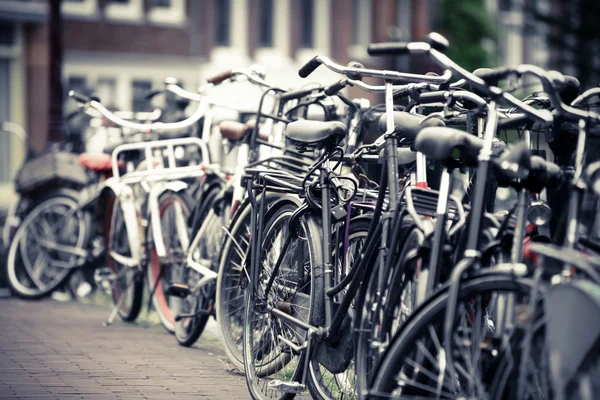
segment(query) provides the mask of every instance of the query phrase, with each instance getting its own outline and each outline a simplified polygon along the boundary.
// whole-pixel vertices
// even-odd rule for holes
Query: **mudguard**
[[[162,194],[167,191],[178,192],[187,189],[189,185],[182,181],[170,181],[166,182],[160,182],[153,185],[149,194],[149,209],[152,234],[156,251],[159,258],[167,257],[165,245],[163,239],[160,215],[159,200]],[[181,211],[181,208],[176,207],[176,223],[178,232],[185,232],[185,236],[179,238],[183,248],[186,252],[189,245],[189,238],[187,234],[187,222]]]
[[[96,217],[101,219],[110,217],[104,215],[106,203],[106,199],[110,196],[117,196],[118,203],[122,210],[127,232],[128,240],[132,257],[126,257],[111,251],[111,257],[123,265],[132,266],[140,265],[142,256],[141,241],[142,230],[138,220],[138,215],[135,202],[135,199],[132,188],[128,185],[113,178],[108,178],[104,183],[99,195],[96,210]],[[105,229],[105,224],[100,223],[96,225]],[[106,243],[107,251],[110,251],[109,243]],[[110,218],[114,218],[115,213]],[[114,221],[111,220],[111,226]]]

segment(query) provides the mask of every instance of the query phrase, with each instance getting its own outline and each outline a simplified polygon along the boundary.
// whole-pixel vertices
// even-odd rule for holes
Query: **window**
[[[231,0],[215,0],[215,44],[218,46],[228,46],[230,43],[230,34]]]
[[[68,78],[67,87],[67,92],[71,90],[81,93],[86,94],[88,94],[89,91],[87,85],[87,81],[86,77],[82,76],[71,76]]]
[[[116,99],[115,97],[116,85],[115,79],[111,78],[99,78],[98,82],[96,86],[95,94],[105,106],[113,107]]]
[[[150,2],[150,6],[153,7],[157,7],[170,8],[171,6],[171,0],[151,0]]]
[[[499,9],[502,11],[511,11],[512,7],[511,0],[500,0],[499,3]]]
[[[313,23],[314,19],[314,9],[315,7],[314,0],[302,0],[301,21],[300,44],[301,48],[314,48],[314,27]]]
[[[62,13],[72,16],[85,17],[95,17],[97,12],[97,0],[63,0],[61,3],[61,9]]]
[[[273,47],[274,16],[274,0],[261,0],[261,6],[259,10],[260,14],[259,27],[259,43],[260,47]]]
[[[353,29],[353,45],[368,45],[371,40],[371,0],[353,0],[353,17],[354,22]]]
[[[150,101],[146,97],[147,92],[152,89],[152,85],[151,81],[139,80],[134,80],[132,84],[133,88],[132,103],[132,111],[137,112],[151,111],[151,106]]]
[[[144,8],[143,6],[144,0],[111,0],[105,5],[104,12],[107,19],[121,22],[140,23],[144,23]]]
[[[4,22],[0,22],[0,46],[11,46],[15,44],[15,32],[13,24]]]
[[[147,15],[147,19],[151,22],[157,24],[161,24],[173,26],[183,26],[186,18],[185,7],[185,0],[151,0]]]

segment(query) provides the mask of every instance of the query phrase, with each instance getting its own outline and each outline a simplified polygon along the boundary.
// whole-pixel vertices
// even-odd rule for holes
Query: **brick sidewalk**
[[[181,348],[173,337],[157,326],[147,327],[125,324],[117,319],[111,327],[105,328],[100,324],[109,314],[105,308],[75,303],[58,303],[53,301],[27,302],[14,299],[2,299],[0,303],[0,399],[185,399],[189,398],[212,399],[249,399],[244,377],[228,372],[226,365],[220,360],[227,360],[213,330],[209,329],[193,349]]]

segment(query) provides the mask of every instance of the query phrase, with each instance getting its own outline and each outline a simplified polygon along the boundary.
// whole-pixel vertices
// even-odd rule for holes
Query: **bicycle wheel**
[[[30,211],[17,230],[9,246],[6,268],[6,274],[10,290],[19,297],[29,299],[38,299],[49,294],[66,280],[73,268],[80,264],[80,256],[61,250],[59,246],[68,246],[83,250],[88,241],[89,233],[90,215],[78,209],[77,193],[67,189],[62,189],[45,197],[35,206]]]
[[[448,288],[439,291],[417,310],[400,329],[378,367],[372,387],[370,398],[443,399],[476,398],[491,398],[493,394],[491,389],[493,378],[504,357],[497,357],[498,354],[513,353],[511,336],[514,331],[506,331],[504,336],[500,336],[495,330],[494,322],[498,320],[498,299],[505,298],[509,294],[514,295],[517,310],[526,308],[533,282],[527,279],[520,279],[507,274],[483,274],[461,283],[457,306],[452,339],[453,369],[457,375],[451,376],[444,347],[443,327],[448,299]],[[493,390],[503,390],[496,386]]]
[[[252,271],[250,276],[258,275],[257,291],[247,290],[245,295],[244,362],[247,384],[252,397],[256,399],[276,398],[287,399],[293,398],[296,392],[302,389],[299,382],[304,370],[305,350],[295,351],[291,347],[301,347],[307,344],[307,332],[281,318],[269,310],[276,309],[310,324],[317,319],[316,310],[322,310],[323,293],[317,291],[323,287],[321,273],[315,273],[316,266],[322,266],[322,233],[315,219],[305,216],[301,217],[298,223],[298,234],[292,236],[288,226],[289,219],[297,208],[288,204],[278,208],[267,223],[262,244],[263,254],[260,265],[260,271]],[[273,284],[269,293],[264,292],[279,257],[282,256],[279,270],[272,278]]]
[[[176,322],[175,327],[176,338],[181,346],[191,346],[198,340],[213,310],[216,283],[212,282],[198,289],[194,289],[202,276],[192,268],[187,266],[181,270],[183,275],[180,281],[188,285],[192,293],[184,299],[177,299],[178,308],[177,315],[190,315]],[[199,220],[202,224],[197,234],[201,236],[196,248],[190,249],[196,262],[215,271],[217,267],[220,246],[222,242],[224,224],[228,209],[223,207],[224,201],[219,204],[214,204],[218,194],[218,189],[207,195],[199,212]]]
[[[355,369],[355,361],[352,353],[352,360],[347,364],[342,372],[334,373],[327,369],[326,365],[321,364],[315,357],[311,357],[309,368],[309,374],[308,387],[313,398],[330,399],[354,399],[358,397]],[[359,217],[358,219],[351,221],[348,234],[347,243],[344,255],[344,242],[347,238],[343,237],[337,247],[345,259],[338,257],[334,252],[334,259],[337,266],[337,284],[347,275],[359,259],[365,245],[370,225],[370,218]],[[337,350],[330,350],[331,354],[326,355],[328,359],[347,359],[345,352],[354,350],[350,347],[338,346]],[[335,300],[338,304],[347,291],[343,290]],[[351,320],[356,314],[352,306],[349,311]],[[350,323],[347,329],[351,329]]]
[[[106,220],[107,226],[105,230],[106,240],[106,258],[107,266],[114,275],[110,288],[110,292],[114,305],[120,304],[118,312],[121,319],[126,322],[133,322],[138,316],[141,310],[143,295],[143,279],[137,267],[131,267],[120,263],[111,256],[111,251],[130,258],[131,252],[125,222],[122,209],[117,198],[113,195],[107,199],[107,213],[112,216]]]
[[[242,281],[242,275],[247,255],[249,251],[251,218],[252,207],[248,202],[240,211],[229,233],[225,238],[217,281],[216,300],[216,316],[219,332],[219,336],[229,359],[235,367],[243,369],[243,331],[244,309],[244,289]]]
[[[397,260],[395,270],[386,272],[384,290],[381,294],[378,287],[379,275],[379,265],[375,265],[373,270],[361,289],[357,302],[357,309],[359,313],[357,318],[356,367],[358,393],[362,393],[368,389],[368,383],[372,377],[373,369],[393,336],[412,312],[415,306],[416,284],[416,275],[421,259],[412,254],[423,243],[424,235],[418,228],[412,226],[405,228],[406,232],[402,236],[400,250]]]
[[[171,298],[167,293],[169,287],[182,272],[178,271],[185,268],[186,254],[189,238],[187,223],[192,205],[192,201],[186,192],[177,192],[167,191],[161,195],[158,201],[162,236],[167,256],[166,260],[160,260],[154,243],[152,229],[148,229],[147,241],[151,244],[149,264],[146,269],[147,284],[152,297],[152,305],[163,327],[170,333],[175,333],[175,324],[174,315],[179,299]]]

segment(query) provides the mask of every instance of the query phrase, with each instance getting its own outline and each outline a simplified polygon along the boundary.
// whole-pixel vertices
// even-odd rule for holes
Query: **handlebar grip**
[[[449,41],[442,35],[436,32],[430,32],[427,36],[425,41],[430,44],[432,48],[439,51],[443,53],[447,51],[450,45]]]
[[[207,80],[208,82],[213,84],[215,85],[219,84],[233,76],[233,70],[229,69],[231,70],[226,70],[211,76]]]
[[[564,86],[562,91],[560,94],[561,100],[566,104],[570,104],[580,95],[581,91],[581,85],[578,79],[572,76],[565,75]]]
[[[164,90],[160,89],[154,89],[147,92],[146,91],[145,98],[148,100],[150,100],[155,97],[155,96],[164,92]]]
[[[306,96],[314,91],[320,89],[318,88],[312,88],[310,89],[305,89],[293,90],[285,92],[280,95],[280,101],[282,102],[286,102],[292,100],[301,98],[305,96]]]
[[[419,103],[446,103],[446,99],[447,100],[445,95],[446,91],[436,91],[432,92],[428,92],[420,93],[418,99]]]
[[[512,129],[517,128],[532,122],[531,118],[526,114],[520,114],[507,118],[503,118],[498,121],[498,129]]]
[[[396,55],[405,55],[410,53],[409,47],[407,42],[384,42],[382,43],[373,43],[368,45],[367,51],[369,55],[373,56]]]
[[[328,96],[332,96],[336,94],[347,86],[349,80],[345,79],[340,80],[340,81],[329,86],[324,89],[324,93]]]
[[[321,62],[322,61],[318,60],[318,56],[315,56],[307,62],[299,69],[298,73],[301,78],[306,78],[320,66]]]
[[[80,103],[88,103],[93,100],[92,99],[92,98],[81,93],[75,92],[74,90],[70,90],[72,91],[69,91],[69,97],[71,97]]]
[[[505,67],[501,67],[494,69],[486,69],[482,68],[475,71],[474,70],[474,74],[483,80],[488,84],[496,86],[500,80],[504,79],[510,75],[517,72],[513,68]]]

